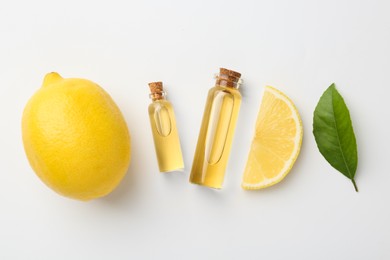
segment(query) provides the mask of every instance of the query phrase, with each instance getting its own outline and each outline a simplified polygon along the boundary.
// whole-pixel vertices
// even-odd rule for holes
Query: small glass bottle
[[[184,166],[178,132],[177,130],[175,117],[173,108],[170,102],[165,99],[166,93],[163,89],[163,85],[162,82],[153,82],[148,84],[151,92],[150,97],[152,101],[148,108],[150,121],[159,168],[160,172],[167,172],[183,170]]]
[[[216,77],[216,83],[214,87],[209,90],[198,140],[190,177],[190,182],[196,184],[218,189],[222,188],[225,171],[229,156],[238,115],[241,102],[241,95],[238,89],[241,82],[241,74],[231,70],[221,68],[219,73]]]

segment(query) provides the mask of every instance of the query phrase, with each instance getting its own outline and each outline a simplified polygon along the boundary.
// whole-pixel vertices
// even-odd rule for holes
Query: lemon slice
[[[299,154],[302,141],[303,132],[301,118],[294,104],[285,94],[273,87],[267,86],[264,91],[256,124],[254,137],[251,146],[250,151],[242,181],[242,188],[250,190],[266,188],[280,182],[288,173],[291,169]]]

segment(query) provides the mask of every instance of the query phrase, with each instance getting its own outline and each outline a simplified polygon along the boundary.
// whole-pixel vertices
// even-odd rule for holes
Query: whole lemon
[[[58,193],[71,198],[82,200],[88,200],[104,196],[111,192],[120,182],[126,174],[130,161],[130,135],[125,121],[119,109],[110,96],[98,85],[88,80],[72,78],[64,79],[58,74],[53,72],[46,75],[42,87],[31,97],[24,110],[22,120],[22,133],[24,148],[31,166],[35,172],[45,184]]]

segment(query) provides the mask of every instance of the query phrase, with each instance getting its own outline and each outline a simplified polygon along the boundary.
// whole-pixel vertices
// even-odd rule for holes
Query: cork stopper
[[[165,93],[163,89],[163,83],[161,82],[152,82],[148,84],[150,89],[150,97],[153,101],[157,100],[164,99]]]
[[[219,73],[216,77],[216,85],[230,87],[235,88],[239,88],[239,86],[242,81],[240,78],[241,77],[241,73],[231,70],[224,68],[220,68],[220,72]]]

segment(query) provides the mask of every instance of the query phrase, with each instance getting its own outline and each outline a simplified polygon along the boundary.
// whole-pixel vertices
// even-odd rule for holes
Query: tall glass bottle
[[[153,82],[148,84],[151,92],[150,95],[152,101],[148,109],[153,138],[160,172],[166,172],[182,170],[184,166],[180,144],[173,107],[169,101],[165,99],[166,94],[164,90],[162,82]]]
[[[241,102],[241,95],[238,89],[241,82],[240,78],[241,74],[231,70],[221,68],[219,73],[216,77],[216,83],[214,87],[209,90],[195,154],[190,177],[190,182],[196,184],[218,189],[222,188],[225,171],[229,156],[238,115]]]

